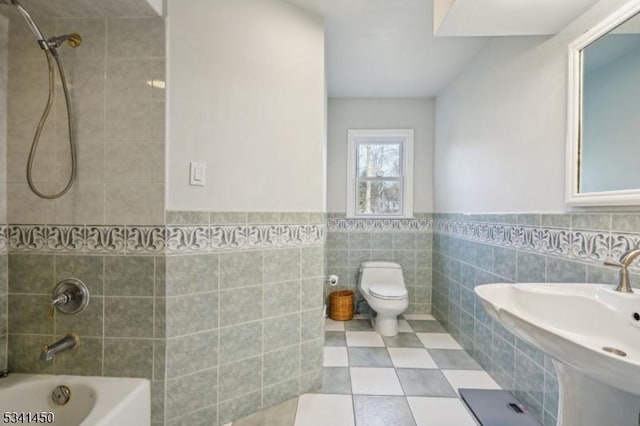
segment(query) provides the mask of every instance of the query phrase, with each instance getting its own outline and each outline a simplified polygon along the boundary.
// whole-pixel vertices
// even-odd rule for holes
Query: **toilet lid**
[[[372,285],[369,291],[372,296],[383,299],[403,299],[408,296],[408,292],[404,286],[382,283],[379,283]]]

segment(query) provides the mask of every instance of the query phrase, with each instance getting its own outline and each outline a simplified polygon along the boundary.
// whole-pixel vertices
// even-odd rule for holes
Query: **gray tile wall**
[[[327,234],[326,255],[326,275],[335,274],[340,278],[338,286],[334,287],[325,284],[325,298],[335,289],[346,289],[354,291],[356,295],[355,302],[361,297],[357,288],[359,267],[362,262],[378,260],[383,261],[393,261],[402,264],[405,282],[409,295],[409,306],[406,313],[431,313],[432,261],[432,231],[373,230],[369,231],[351,230],[329,230]],[[329,213],[329,219],[342,219],[346,216],[341,213]],[[430,219],[433,215],[429,213],[416,213],[415,218]],[[364,311],[369,310],[365,302],[359,307]],[[355,219],[359,221],[366,221],[366,219]]]
[[[0,226],[6,225],[7,221],[6,214],[6,143],[7,131],[6,127],[7,105],[8,49],[8,22],[4,17],[0,16]],[[0,370],[6,368],[7,358],[7,318],[8,304],[6,247],[0,247]]]
[[[223,424],[320,386],[322,374],[323,319],[322,296],[324,249],[322,244],[288,248],[275,248],[232,250],[215,253],[168,256],[166,260],[167,348],[166,364],[167,406],[167,425]],[[183,224],[220,224],[323,223],[323,214],[289,213],[228,213],[168,212],[168,222]]]
[[[152,381],[153,407],[153,422],[163,422],[163,405],[165,341],[164,256],[78,256],[45,254],[11,253],[8,257],[8,269],[9,293],[8,297],[9,367],[15,372],[142,377]],[[85,311],[75,316],[66,315],[56,312],[53,321],[46,318],[53,288],[59,280],[73,276],[86,283],[90,291],[90,303]],[[76,350],[60,353],[50,362],[39,361],[41,345],[52,343],[70,332],[80,335],[80,345]]]
[[[75,18],[37,19],[41,29],[48,35],[76,32],[81,34],[83,41],[80,47],[73,49],[65,45],[59,49],[71,89],[77,139],[78,170],[76,183],[69,193],[57,200],[42,200],[32,194],[26,183],[25,167],[32,138],[47,96],[47,67],[42,53],[25,24],[8,8],[10,19],[8,117],[8,215],[10,223],[55,224],[164,224],[165,142],[164,110],[165,56],[164,19],[159,17],[119,18]],[[46,192],[53,192],[66,184],[70,168],[66,123],[66,115],[61,88],[57,86],[57,99],[42,137],[35,163],[34,176],[37,186]],[[60,16],[54,12],[43,16]]]
[[[616,284],[618,272],[602,266],[602,259],[611,256],[617,257],[628,244],[622,240],[640,242],[640,214],[588,214],[541,215],[537,214],[499,215],[436,215],[436,221],[444,224],[448,222],[518,224],[537,230],[545,229],[557,237],[546,242],[536,236],[528,249],[522,242],[500,245],[473,240],[456,233],[444,232],[437,225],[433,243],[433,313],[470,354],[490,373],[503,388],[513,391],[530,409],[543,425],[555,425],[558,401],[558,385],[555,371],[549,358],[503,328],[485,312],[473,290],[476,285],[495,282],[583,282]],[[633,285],[640,288],[640,275],[632,274]]]
[[[53,252],[31,252],[22,248],[9,253],[5,267],[6,319],[0,318],[0,323],[8,323],[8,358],[10,367],[18,372],[143,377],[152,380],[152,424],[224,423],[319,386],[322,375],[322,293],[324,246],[322,242],[281,247],[278,237],[260,243],[262,247],[195,253],[177,251],[159,252],[155,255],[86,255],[65,253],[63,248],[50,248]],[[268,233],[270,224],[314,225],[324,223],[324,213],[169,213],[168,217],[178,223],[200,223],[223,224],[254,225]],[[82,279],[90,289],[91,299],[87,310],[76,317],[57,313],[53,321],[46,319],[54,284],[67,277]],[[40,346],[58,339],[73,331],[81,337],[80,347],[75,351],[58,354],[52,362],[39,361]],[[3,262],[8,256],[0,257],[0,283],[3,278]]]

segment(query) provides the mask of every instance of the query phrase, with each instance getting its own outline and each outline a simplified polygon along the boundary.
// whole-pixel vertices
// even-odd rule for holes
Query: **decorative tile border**
[[[213,225],[191,226],[126,226],[58,225],[16,225],[0,226],[0,253],[3,247],[10,252],[29,252],[132,255],[177,254],[223,250],[299,246],[323,243],[325,236],[325,226],[320,224],[311,225]]]
[[[468,240],[493,245],[513,248],[563,257],[567,257],[582,261],[602,263],[607,258],[617,258],[625,252],[636,247],[640,247],[640,234],[605,231],[590,231],[577,229],[545,227],[525,225],[477,222],[439,219],[434,221],[433,226],[434,232],[441,233]]]
[[[173,226],[167,227],[166,249],[169,254],[173,253],[177,254],[197,252],[262,248],[291,247],[318,244],[323,244],[325,237],[325,226],[317,223],[312,225],[223,225],[201,226]]]
[[[433,221],[430,219],[359,219],[329,218],[327,224],[328,231],[343,232],[359,232],[363,231],[372,232],[428,232],[432,230]]]

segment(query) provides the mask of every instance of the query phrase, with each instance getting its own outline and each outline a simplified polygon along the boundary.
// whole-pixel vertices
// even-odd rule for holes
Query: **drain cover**
[[[603,347],[602,349],[607,352],[623,357],[627,356],[626,352],[622,351],[622,350],[610,347]]]

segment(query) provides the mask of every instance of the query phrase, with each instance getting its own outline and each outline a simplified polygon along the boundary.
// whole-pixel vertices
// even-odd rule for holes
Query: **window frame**
[[[347,218],[358,218],[385,219],[392,218],[413,218],[413,201],[414,129],[348,129],[347,142]],[[358,147],[365,143],[385,144],[400,144],[400,176],[392,178],[379,177],[375,178],[368,178],[364,180],[377,181],[400,181],[401,190],[400,195],[400,213],[378,214],[367,214],[357,213],[358,202],[357,197],[358,192],[357,187],[362,178],[357,176],[358,164]],[[398,142],[384,141],[384,139],[398,139]]]

